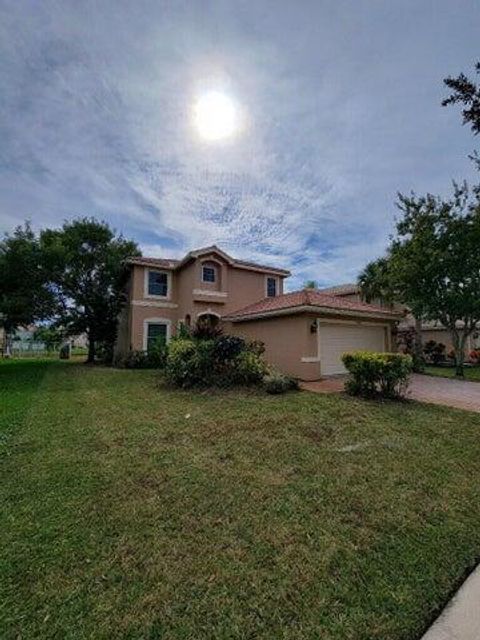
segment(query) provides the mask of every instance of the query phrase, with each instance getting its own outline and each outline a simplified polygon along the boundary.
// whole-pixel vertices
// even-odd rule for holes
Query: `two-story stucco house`
[[[345,372],[340,358],[343,352],[354,349],[383,351],[391,348],[391,328],[399,318],[398,314],[383,308],[319,293],[313,290],[305,290],[284,294],[284,279],[290,275],[290,271],[233,258],[215,246],[189,252],[182,260],[137,257],[129,260],[130,276],[127,289],[128,301],[120,318],[116,352],[119,356],[131,350],[147,350],[160,335],[167,343],[182,323],[189,327],[202,318],[214,323],[220,322],[226,332],[265,342],[267,360],[281,370],[303,380],[314,380],[326,375]]]

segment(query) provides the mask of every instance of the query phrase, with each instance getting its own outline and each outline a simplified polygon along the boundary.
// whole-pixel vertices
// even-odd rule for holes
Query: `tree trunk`
[[[88,338],[88,354],[86,363],[93,364],[95,360],[95,341],[89,333]]]
[[[455,374],[457,377],[464,378],[464,356],[465,344],[466,338],[468,334],[463,330],[460,334],[458,330],[452,330],[451,335],[454,349],[455,369]]]
[[[422,329],[422,320],[415,317],[415,329],[414,352],[414,356],[415,360],[414,365],[416,370],[420,371],[423,370],[423,352]]]

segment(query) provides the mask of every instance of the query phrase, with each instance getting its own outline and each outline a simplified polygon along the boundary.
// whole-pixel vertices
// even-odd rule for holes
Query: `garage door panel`
[[[383,327],[356,325],[326,324],[320,323],[319,335],[320,345],[320,358],[322,375],[330,375],[346,373],[346,371],[341,360],[343,353],[357,350],[382,352],[385,351],[385,331]]]

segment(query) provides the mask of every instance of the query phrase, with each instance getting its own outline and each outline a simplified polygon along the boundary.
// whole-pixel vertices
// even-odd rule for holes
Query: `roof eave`
[[[139,258],[140,259],[127,259],[124,263],[130,266],[143,266],[161,269],[164,270],[175,270],[178,266],[177,262],[173,260],[167,265],[161,264],[161,265],[153,263],[147,258],[143,259]]]
[[[284,277],[288,277],[292,274],[290,271],[272,267],[248,265],[242,264],[234,261],[232,266],[236,268],[257,272],[261,273],[265,273]]]
[[[149,258],[131,258],[126,260],[126,265],[154,267],[157,266],[160,268],[170,270],[176,270],[181,268],[191,260],[193,260],[203,255],[217,254],[223,258],[231,267],[260,273],[264,273],[282,277],[289,277],[291,272],[283,269],[272,267],[249,265],[242,264],[236,261],[220,250],[212,247],[204,250],[190,252],[180,261],[176,261],[172,260],[169,266],[157,265],[151,262]]]
[[[358,317],[374,319],[381,319],[391,321],[398,321],[403,317],[397,314],[385,313],[378,313],[371,311],[365,311],[335,308],[312,305],[303,305],[299,306],[295,306],[239,316],[224,316],[224,320],[235,322],[240,322],[279,316],[310,312],[319,313],[326,315],[338,315],[350,317]]]

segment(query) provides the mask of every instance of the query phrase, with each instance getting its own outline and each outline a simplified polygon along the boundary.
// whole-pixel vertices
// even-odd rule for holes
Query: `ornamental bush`
[[[246,345],[245,340],[240,337],[231,335],[220,335],[215,339],[214,348],[214,356],[216,361],[222,363],[233,359],[246,349]]]
[[[470,352],[469,357],[471,363],[474,364],[480,364],[480,349],[475,349]]]
[[[298,390],[299,386],[296,380],[279,372],[272,370],[263,378],[263,385],[266,392],[270,394],[282,394],[290,390]]]
[[[190,387],[202,383],[208,386],[211,374],[208,364],[212,360],[213,341],[209,340],[197,341],[190,339],[179,339],[170,341],[166,362],[165,373],[167,380],[176,386],[184,388]]]
[[[250,385],[260,383],[267,371],[267,367],[262,357],[250,349],[247,343],[242,339],[235,336],[220,335],[213,339],[177,338],[169,343],[165,371],[166,379],[172,384],[181,388],[200,387],[226,387],[234,385]]]
[[[442,343],[437,342],[433,340],[430,340],[425,343],[423,350],[425,356],[427,361],[432,364],[436,365],[445,362],[446,358],[446,346]]]
[[[164,369],[166,362],[167,349],[164,340],[158,338],[152,346],[149,351],[137,350],[132,350],[126,355],[115,358],[114,365],[118,367],[123,367],[129,369]]]
[[[230,379],[230,384],[250,385],[260,383],[267,372],[267,366],[264,360],[258,355],[256,353],[245,350],[237,355],[235,359],[231,362]]]
[[[350,375],[345,385],[346,391],[351,394],[369,398],[377,396],[387,398],[398,398],[404,396],[408,387],[410,375],[413,369],[413,363],[411,355],[396,353],[359,352],[346,353],[342,356],[342,360]]]

